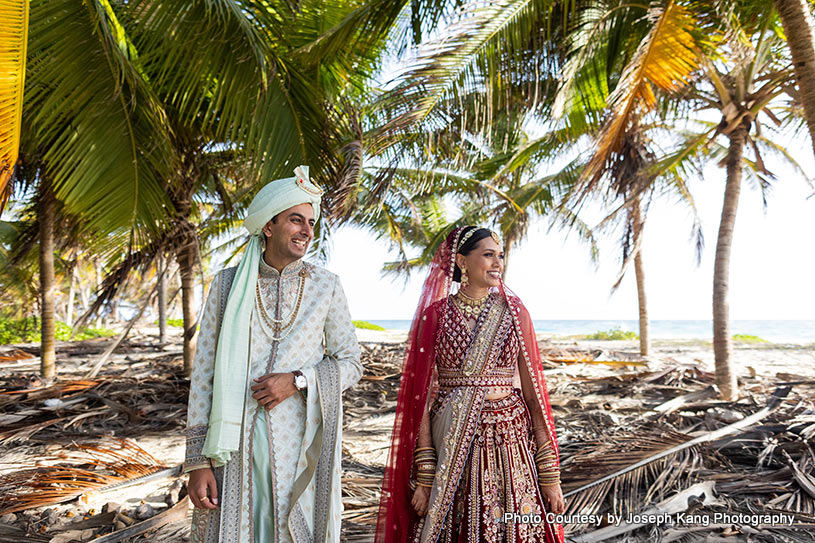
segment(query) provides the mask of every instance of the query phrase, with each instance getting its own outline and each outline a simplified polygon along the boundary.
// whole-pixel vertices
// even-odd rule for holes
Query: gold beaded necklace
[[[302,300],[304,289],[305,280],[307,273],[304,267],[299,273],[300,277],[296,302],[291,314],[288,318],[279,319],[271,318],[268,314],[264,305],[260,291],[259,282],[256,285],[256,300],[262,320],[271,333],[271,337],[272,341],[280,341],[289,335],[293,329],[292,325],[296,319]],[[275,335],[285,331],[282,335]]]
[[[466,295],[460,289],[453,298],[460,311],[467,317],[474,319],[477,319],[484,307],[490,295],[489,292],[484,296],[476,299]]]

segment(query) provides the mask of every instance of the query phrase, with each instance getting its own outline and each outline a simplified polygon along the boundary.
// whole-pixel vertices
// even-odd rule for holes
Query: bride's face
[[[501,275],[503,271],[503,260],[504,256],[502,247],[491,237],[486,237],[478,242],[468,255],[457,254],[456,259],[460,268],[466,269],[470,286],[477,289],[482,288],[497,287],[500,282]]]

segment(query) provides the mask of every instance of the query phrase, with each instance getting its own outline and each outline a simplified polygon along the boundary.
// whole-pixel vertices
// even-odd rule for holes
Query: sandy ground
[[[541,346],[547,353],[566,353],[578,349],[590,352],[595,360],[631,360],[631,365],[613,365],[574,363],[557,365],[545,370],[551,389],[567,390],[571,381],[617,376],[648,370],[655,371],[671,367],[691,367],[710,372],[714,370],[713,351],[709,342],[688,340],[654,340],[650,357],[643,361],[638,353],[640,345],[634,341],[590,341],[540,336]],[[752,382],[758,377],[771,384],[790,381],[815,380],[815,345],[773,344],[735,344],[733,358],[737,375],[744,380]],[[346,393],[346,414],[343,445],[345,466],[358,464],[380,470],[386,462],[394,413],[365,407],[364,394],[356,396]],[[168,506],[163,501],[174,479],[165,479],[107,492],[90,492],[80,510],[100,510],[103,505],[110,502],[122,503],[126,508],[148,503],[158,511]],[[180,464],[184,457],[184,437],[181,430],[139,434],[138,445],[168,466]],[[392,360],[399,360],[407,332],[358,330],[358,338],[374,361],[379,351]],[[160,355],[177,361],[180,356],[179,334],[175,332],[172,342],[154,356],[129,352],[115,354],[113,360],[128,365],[127,373],[137,377],[149,374],[153,359]],[[21,447],[0,446],[0,475],[32,467],[37,457],[47,446],[27,446]],[[15,376],[30,375],[33,380],[38,368],[36,360],[13,364],[0,364],[0,390],[6,387],[9,379]],[[149,541],[187,541],[188,527],[183,522],[174,524],[141,539]],[[72,359],[61,367],[61,371],[68,372],[88,364],[93,357]],[[378,389],[370,387],[375,381],[359,385],[365,392],[376,394]],[[152,329],[141,330],[141,338],[149,338]],[[355,415],[350,402],[362,407]],[[626,398],[621,398],[618,406],[625,406]],[[57,508],[78,507],[73,504]],[[366,541],[361,537],[352,541]],[[348,501],[356,498],[345,496]]]

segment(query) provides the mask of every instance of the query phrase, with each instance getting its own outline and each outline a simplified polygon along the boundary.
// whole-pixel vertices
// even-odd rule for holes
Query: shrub
[[[167,325],[170,326],[174,327],[183,328],[183,318],[178,318],[180,319],[167,319]],[[158,326],[158,320],[153,322],[154,325]]]
[[[382,331],[386,330],[386,329],[378,325],[373,324],[366,321],[361,321],[357,320],[352,322],[355,328]]]
[[[740,334],[736,334],[732,336],[733,341],[744,343],[768,343],[768,341],[757,336],[753,335]]]
[[[0,318],[0,344],[38,342],[41,338],[41,327],[39,317],[23,319],[16,320]],[[76,341],[101,337],[107,337],[115,335],[115,331],[107,329],[84,328],[77,331],[73,339]],[[70,339],[72,328],[63,322],[56,320],[55,331],[55,340],[66,341]]]
[[[595,340],[634,340],[638,339],[638,335],[631,331],[624,331],[619,328],[603,331],[599,331],[587,336],[586,339]]]

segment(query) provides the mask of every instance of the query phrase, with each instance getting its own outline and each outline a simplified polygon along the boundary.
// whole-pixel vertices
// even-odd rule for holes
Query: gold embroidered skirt
[[[541,498],[534,461],[534,447],[529,412],[519,392],[516,388],[510,396],[496,400],[485,400],[468,459],[461,476],[449,513],[445,519],[438,543],[525,543],[554,541],[553,529],[545,520],[546,511]]]

